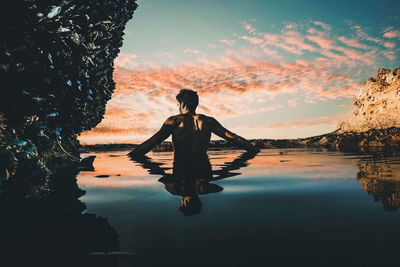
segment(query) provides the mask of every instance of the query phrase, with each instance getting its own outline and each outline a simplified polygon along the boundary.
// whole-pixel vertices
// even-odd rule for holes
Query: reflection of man
[[[133,157],[137,156],[141,156],[145,154],[172,134],[172,138],[174,149],[174,161],[178,161],[182,160],[189,161],[190,159],[207,158],[206,152],[210,139],[212,133],[231,142],[248,151],[254,152],[259,151],[245,139],[233,133],[226,129],[214,118],[200,114],[196,114],[195,110],[199,102],[197,92],[190,90],[182,89],[176,97],[179,107],[180,114],[169,117],[164,123],[160,130],[149,139],[135,148],[135,149],[128,154]]]
[[[221,192],[224,189],[218,185],[210,183],[207,181],[197,179],[193,180],[191,179],[186,181],[182,180],[169,179],[164,177],[158,180],[164,184],[166,190],[173,195],[177,195],[182,197],[180,206],[179,210],[186,216],[190,215],[194,215],[200,212],[202,205],[200,200],[199,195],[202,195]]]

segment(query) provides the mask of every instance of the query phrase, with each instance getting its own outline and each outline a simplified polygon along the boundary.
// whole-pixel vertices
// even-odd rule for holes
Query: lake
[[[215,179],[199,196],[201,207],[195,215],[187,216],[179,210],[182,197],[166,190],[167,186],[158,180],[164,175],[172,172],[173,152],[148,153],[149,158],[144,162],[131,161],[126,155],[127,151],[117,151],[85,154],[97,156],[94,165],[95,171],[81,172],[77,177],[79,187],[87,191],[80,199],[87,205],[87,212],[96,214],[106,218],[119,235],[121,251],[134,255],[120,258],[120,266],[325,266],[397,266],[400,246],[400,214],[397,210],[400,205],[400,157],[381,154],[359,154],[299,149],[268,149],[250,157],[239,150],[220,150],[208,151]]]

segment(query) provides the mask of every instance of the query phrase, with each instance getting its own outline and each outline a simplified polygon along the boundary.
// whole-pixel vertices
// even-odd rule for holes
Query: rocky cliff
[[[96,126],[103,118],[106,103],[110,99],[115,87],[113,79],[113,62],[117,55],[122,44],[125,25],[131,18],[137,6],[134,0],[106,0],[102,1],[90,0],[14,0],[16,1],[0,1],[0,33],[2,37],[0,43],[0,79],[3,89],[0,103],[0,180],[16,180],[37,179],[39,184],[45,184],[46,178],[52,171],[54,158],[60,158],[65,161],[77,162],[79,158],[77,134]]]
[[[379,69],[376,77],[368,80],[359,91],[353,102],[355,109],[352,118],[344,122],[340,126],[340,132],[346,132],[350,131],[359,132],[364,132],[373,129],[385,129],[393,127],[400,127],[400,67],[394,70]]]

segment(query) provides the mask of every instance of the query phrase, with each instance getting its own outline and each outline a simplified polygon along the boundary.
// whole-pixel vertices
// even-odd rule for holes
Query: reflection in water
[[[5,266],[118,266],[118,256],[119,238],[117,233],[105,218],[93,214],[85,213],[86,205],[78,199],[86,193],[76,185],[77,167],[68,166],[57,170],[50,180],[48,193],[40,197],[30,198],[21,198],[18,192],[19,188],[15,186],[0,188],[0,211],[1,261],[0,265]]]
[[[208,158],[204,161],[199,161],[195,164],[178,164],[174,161],[173,174],[166,173],[170,168],[163,167],[164,163],[153,162],[149,157],[130,159],[140,164],[150,174],[159,175],[163,176],[158,180],[165,185],[165,189],[172,194],[182,196],[180,210],[186,215],[193,215],[199,213],[201,209],[201,202],[198,196],[204,194],[221,192],[223,188],[210,182],[242,174],[234,171],[249,165],[248,160],[254,158],[256,154],[248,152],[245,152],[232,161],[223,164],[221,169],[217,170],[211,170],[211,165]],[[400,161],[396,155],[384,155],[356,155],[350,158],[358,167],[357,180],[362,183],[362,189],[366,191],[375,198],[375,201],[382,201],[385,211],[396,211],[400,206]],[[315,171],[322,172],[321,176],[317,175],[314,178],[329,178],[331,173],[335,177],[339,177],[349,169],[343,169],[343,162],[334,162],[342,156],[340,153],[337,158],[330,156],[327,160],[323,153],[306,154],[300,153],[299,155],[285,151],[284,155],[281,151],[279,155],[290,159],[280,159],[275,162],[270,157],[257,159],[254,164],[260,174],[267,174],[269,173],[282,174],[293,171],[298,175],[302,172],[306,173],[309,178],[309,174],[306,170],[311,168]],[[322,164],[314,164],[320,161],[322,161]]]
[[[250,161],[251,155],[233,150],[209,151],[213,177],[208,181],[196,181],[187,189],[185,182],[174,180],[171,152],[150,153],[151,158],[138,159],[139,164],[133,164],[126,155],[126,151],[98,153],[95,163],[95,173],[81,173],[78,179],[81,187],[89,191],[84,199],[90,210],[105,216],[113,223],[121,237],[121,250],[135,252],[134,266],[268,266],[398,266],[399,212],[383,212],[382,203],[374,203],[373,198],[360,188],[361,184],[356,178],[359,171],[360,181],[388,185],[378,189],[370,187],[371,192],[383,199],[383,195],[399,190],[393,184],[400,180],[397,172],[400,158],[348,154],[327,151],[291,149],[277,150],[263,150]],[[177,211],[184,195],[193,197],[190,201],[193,214],[201,210],[198,215],[188,217]],[[111,176],[103,180],[94,177],[102,174]],[[188,205],[188,199],[183,199],[183,205]],[[239,174],[238,178],[224,179]],[[156,181],[161,177],[161,183]],[[218,193],[223,188],[223,193]]]
[[[362,183],[362,189],[366,191],[374,197],[375,201],[381,201],[385,211],[396,211],[400,206],[400,162],[398,158],[386,155],[374,155],[376,156],[359,159],[358,163],[359,171],[356,179]]]
[[[213,171],[208,157],[203,157],[188,161],[184,160],[175,160],[173,164],[173,173],[169,174],[164,172],[170,168],[162,168],[163,163],[153,162],[149,157],[145,156],[138,158],[132,158],[132,161],[139,163],[143,168],[147,169],[149,174],[164,175],[158,180],[165,185],[165,189],[171,194],[180,196],[182,197],[179,209],[185,216],[194,215],[200,213],[202,205],[199,195],[221,192],[224,189],[220,186],[210,182],[236,176],[241,174],[233,171],[249,165],[248,160],[254,158],[257,153],[245,152],[231,162],[226,162],[220,170]]]

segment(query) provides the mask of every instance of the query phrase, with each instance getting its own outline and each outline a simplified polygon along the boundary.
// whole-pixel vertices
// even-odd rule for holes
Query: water
[[[151,159],[145,163],[132,162],[125,155],[127,151],[94,153],[97,157],[94,164],[95,172],[81,172],[78,176],[78,184],[86,193],[81,199],[87,206],[89,212],[106,217],[120,236],[120,250],[134,254],[134,256],[120,259],[120,266],[261,266],[390,266],[397,265],[400,235],[400,215],[397,209],[400,205],[400,158],[386,155],[363,155],[311,150],[289,149],[263,150],[252,158],[237,150],[209,151],[210,160],[216,177],[222,178],[211,183],[223,191],[200,195],[201,212],[192,216],[185,216],[179,209],[182,197],[168,192],[163,184],[157,180],[163,175],[150,173],[171,172],[173,152],[149,153]],[[97,178],[98,175],[110,175],[105,178]]]

